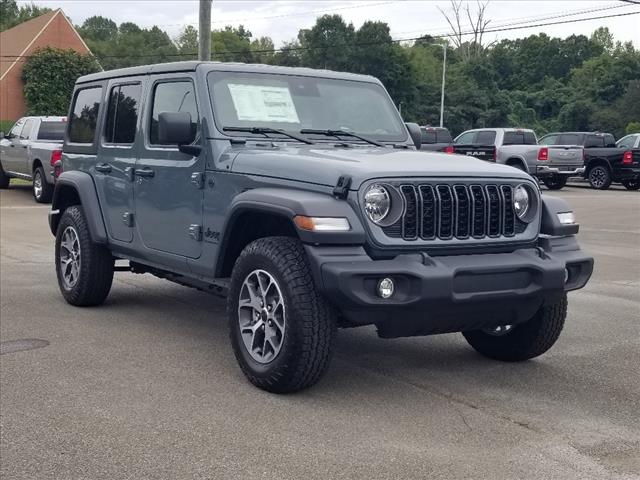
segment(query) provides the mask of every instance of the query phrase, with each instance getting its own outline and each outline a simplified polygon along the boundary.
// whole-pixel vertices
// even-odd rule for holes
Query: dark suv
[[[75,87],[63,151],[63,170],[55,189],[49,226],[56,237],[56,270],[62,295],[72,305],[98,305],[107,298],[115,269],[153,275],[227,297],[231,341],[240,367],[252,383],[271,392],[289,392],[313,385],[327,369],[337,328],[376,324],[380,336],[388,338],[460,331],[477,352],[504,361],[523,361],[542,354],[556,341],[565,321],[568,291],[583,287],[591,275],[593,260],[580,250],[575,235],[579,230],[569,206],[559,198],[544,198],[529,175],[511,167],[487,164],[467,157],[420,151],[420,128],[403,122],[382,84],[372,77],[326,71],[240,64],[187,62],[122,69],[81,77]],[[116,258],[128,263],[114,268]]]

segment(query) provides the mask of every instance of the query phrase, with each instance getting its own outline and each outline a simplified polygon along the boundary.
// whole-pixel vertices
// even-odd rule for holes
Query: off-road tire
[[[10,177],[6,175],[1,165],[0,166],[0,189],[6,189],[9,187],[10,181]]]
[[[34,171],[33,178],[33,186],[32,190],[34,199],[37,203],[50,203],[53,195],[53,186],[47,182],[44,170],[42,166],[38,166]],[[42,191],[39,196],[36,193],[36,183],[39,177],[41,184]]]
[[[550,176],[552,177],[547,177],[542,180],[545,186],[550,190],[559,190],[566,186],[568,178],[565,176]]]
[[[626,189],[635,191],[636,190],[640,189],[640,179],[632,179],[628,180],[624,180],[621,182]]]
[[[558,338],[563,328],[567,311],[567,298],[565,294],[561,300],[551,305],[541,307],[531,319],[524,323],[514,326],[508,333],[498,336],[492,335],[482,330],[463,332],[463,335],[467,341],[476,351],[485,356],[493,359],[510,362],[524,361],[541,355],[551,348]]]
[[[297,391],[314,385],[326,371],[330,361],[336,330],[335,312],[316,289],[307,258],[301,243],[296,239],[285,237],[267,237],[252,242],[242,251],[233,268],[227,304],[231,343],[240,368],[251,383],[260,388],[273,393],[285,393]],[[268,363],[257,362],[251,355],[245,345],[240,332],[238,309],[240,293],[245,280],[256,268],[268,272],[277,282],[283,296],[286,314],[286,327],[280,350],[276,357]]]
[[[602,165],[597,165],[589,170],[588,180],[592,188],[600,190],[605,190],[609,188],[612,182],[611,174],[608,168]]]
[[[62,215],[57,230],[55,249],[56,272],[59,286],[62,294],[66,301],[75,306],[94,306],[102,304],[108,295],[112,284],[114,269],[114,259],[108,249],[103,246],[92,241],[82,206],[76,205],[67,208]],[[77,283],[71,288],[66,288],[63,281],[61,266],[61,244],[63,233],[68,226],[73,227],[77,233],[80,247],[80,265]]]

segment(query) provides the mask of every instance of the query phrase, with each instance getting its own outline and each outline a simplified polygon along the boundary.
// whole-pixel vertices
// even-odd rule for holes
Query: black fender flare
[[[347,201],[338,199],[330,194],[285,188],[257,188],[240,193],[232,200],[222,232],[219,258],[223,258],[232,240],[230,233],[234,230],[235,223],[239,220],[243,213],[248,211],[269,213],[277,215],[289,220],[303,243],[318,244],[335,244],[341,245],[365,244],[366,234],[359,217]],[[343,217],[348,219],[351,229],[344,232],[312,232],[298,228],[293,220],[298,215],[313,217]]]
[[[92,178],[88,173],[80,171],[69,171],[61,174],[56,181],[53,196],[51,210],[49,214],[49,223],[51,232],[55,236],[57,231],[57,227],[64,210],[71,205],[76,204],[78,199],[83,209],[92,240],[97,243],[104,244],[109,243],[96,188]]]
[[[541,200],[542,205],[541,234],[555,236],[568,236],[577,234],[579,230],[579,223],[566,225],[561,223],[558,217],[558,213],[574,212],[567,201],[562,198],[542,195]]]

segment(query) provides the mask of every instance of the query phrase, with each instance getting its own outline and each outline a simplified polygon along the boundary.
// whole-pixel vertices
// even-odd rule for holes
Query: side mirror
[[[159,114],[158,121],[158,139],[160,144],[165,145],[180,145],[190,143],[192,138],[191,123],[191,115],[187,112],[164,112]]]
[[[408,131],[416,147],[416,149],[420,149],[422,142],[422,135],[421,130],[418,124],[410,122],[406,122],[405,124]]]

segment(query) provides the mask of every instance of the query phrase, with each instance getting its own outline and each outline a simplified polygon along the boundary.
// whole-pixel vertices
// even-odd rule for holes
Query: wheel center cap
[[[268,311],[265,309],[263,309],[261,313],[261,317],[262,321],[266,322],[268,318]]]

